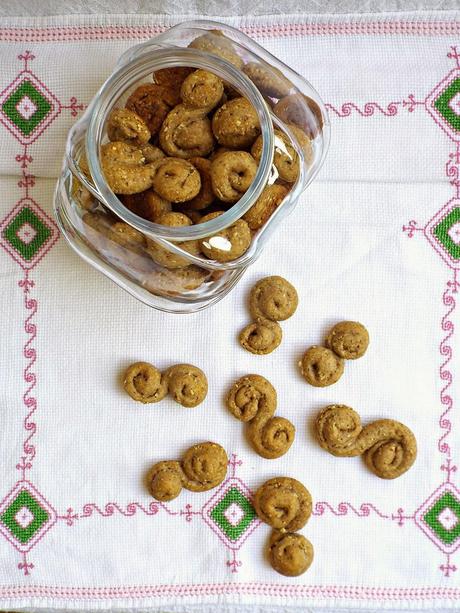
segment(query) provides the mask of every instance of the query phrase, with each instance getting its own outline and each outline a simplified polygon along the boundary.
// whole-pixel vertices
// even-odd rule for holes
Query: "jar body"
[[[327,151],[329,131],[326,111],[318,95],[304,79],[283,64],[242,33],[222,24],[200,21],[175,26],[163,34],[130,49],[120,58],[116,69],[69,134],[66,156],[55,194],[55,214],[64,236],[81,257],[144,303],[161,310],[180,313],[194,312],[212,305],[227,294],[261,252],[270,235],[295,206],[300,195],[318,172]],[[112,108],[122,106],[135,87],[150,80],[154,71],[177,66],[187,66],[214,72],[234,91],[247,98],[259,115],[261,129],[258,168],[252,184],[241,199],[227,210],[206,222],[183,228],[172,228],[144,219],[130,209],[127,200],[116,196],[107,185],[99,163],[100,149],[107,140],[106,120]],[[283,200],[263,223],[251,227],[250,244],[243,253],[225,257],[226,241],[241,219],[247,219],[266,189],[275,183],[285,184]],[[281,179],[276,155],[285,151],[285,142],[290,143],[295,151],[298,171],[294,180],[288,184]],[[308,137],[308,153],[297,137],[300,128]]]

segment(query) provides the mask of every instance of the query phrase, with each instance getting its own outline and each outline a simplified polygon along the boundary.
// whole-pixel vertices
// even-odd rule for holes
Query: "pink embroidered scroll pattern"
[[[32,295],[36,283],[31,277],[31,272],[43,259],[59,238],[58,229],[54,221],[33,198],[31,191],[35,184],[35,177],[30,170],[33,160],[31,149],[43,133],[66,108],[73,117],[85,107],[74,96],[67,105],[62,103],[32,71],[30,65],[36,57],[28,50],[18,56],[23,68],[0,94],[0,122],[21,146],[21,151],[14,158],[20,169],[20,177],[17,184],[21,196],[0,224],[0,245],[22,269],[23,276],[17,283],[23,294],[25,315],[24,324],[26,339],[23,349],[25,365],[22,375],[25,390],[22,396],[24,440],[22,446],[22,453],[16,467],[20,474],[20,479],[0,504],[0,533],[21,553],[21,561],[17,567],[27,576],[35,566],[28,561],[28,554],[57,521],[56,511],[28,478],[36,453],[34,439],[37,429],[36,415],[39,408],[35,391],[37,384],[37,376],[34,369],[37,358],[35,343],[37,335],[36,315],[39,308],[39,300]]]

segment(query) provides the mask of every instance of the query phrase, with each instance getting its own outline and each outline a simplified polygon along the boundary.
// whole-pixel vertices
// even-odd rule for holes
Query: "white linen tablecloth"
[[[376,15],[256,17],[230,20],[307,77],[318,90],[329,108],[332,126],[331,148],[323,171],[231,295],[210,310],[191,316],[173,316],[147,309],[78,258],[59,235],[52,214],[53,190],[62,159],[67,131],[127,48],[180,20],[157,16],[127,16],[3,19],[0,25],[0,245],[1,362],[0,367],[0,607],[57,610],[213,611],[244,612],[363,608],[369,610],[455,609],[460,607],[460,526],[458,380],[460,357],[456,336],[460,254],[460,12]],[[420,446],[416,464],[403,477],[387,483],[369,473],[360,459],[336,459],[318,448],[310,428],[317,410],[331,402],[352,405],[366,422],[383,417],[397,418],[413,430]],[[303,531],[316,548],[311,570],[296,579],[276,575],[262,555],[270,530],[253,516],[251,494],[266,478],[291,475],[309,487],[314,499],[314,515]],[[267,377],[279,391],[278,413],[297,425],[296,441],[288,454],[275,461],[262,460],[247,444],[242,427],[223,406],[223,393],[236,378],[252,371]],[[200,494],[185,492],[169,504],[156,504],[143,486],[143,474],[157,460],[178,458],[189,445],[211,439],[225,446],[231,458],[227,480],[216,490]],[[244,298],[253,282],[267,273],[285,276],[299,289],[300,305],[294,317],[283,323],[284,341],[274,353],[260,358],[241,350],[235,336],[248,321]],[[168,399],[155,406],[138,406],[118,386],[119,373],[134,360],[147,360],[162,368],[181,361],[194,363],[207,373],[210,385],[207,400],[196,409],[184,409]],[[361,320],[370,330],[371,345],[364,359],[348,364],[343,377],[335,386],[319,390],[305,385],[295,366],[305,347],[320,342],[328,326],[341,319]],[[230,507],[242,516],[234,532],[220,518]]]

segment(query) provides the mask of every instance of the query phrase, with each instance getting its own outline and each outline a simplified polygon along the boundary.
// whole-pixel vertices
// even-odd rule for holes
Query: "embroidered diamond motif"
[[[14,515],[14,519],[21,528],[25,530],[34,520],[34,514],[30,511],[28,507],[24,506],[17,511],[18,512]]]
[[[448,105],[452,111],[455,115],[460,115],[460,92],[458,92],[449,100]]]
[[[453,198],[435,214],[424,229],[424,233],[427,239],[442,258],[451,268],[460,269],[460,199]]]
[[[23,269],[31,269],[36,265],[55,243],[59,237],[58,229],[54,221],[30,198],[24,198],[18,203],[0,224],[0,244]]]
[[[442,551],[450,554],[460,547],[460,493],[452,483],[445,483],[439,487],[417,511],[414,518],[416,523],[419,527],[437,546]]]
[[[22,71],[11,84],[6,87],[0,95],[0,122],[23,144],[31,144],[42,133],[61,111],[61,103],[29,69]]]
[[[19,102],[15,107],[17,111],[26,121],[30,119],[35,113],[38,109],[37,105],[26,95],[19,101]]]
[[[29,481],[20,481],[1,503],[0,508],[0,531],[15,548],[22,552],[27,552],[35,545],[57,520],[56,512]]]
[[[223,514],[226,520],[234,527],[240,523],[244,516],[245,512],[239,504],[232,502],[229,507],[225,510]]]
[[[460,78],[457,78],[449,84],[449,85],[435,101],[434,104],[442,116],[450,125],[454,130],[459,131],[460,129],[460,109],[454,110],[456,102],[455,101],[460,91]]]

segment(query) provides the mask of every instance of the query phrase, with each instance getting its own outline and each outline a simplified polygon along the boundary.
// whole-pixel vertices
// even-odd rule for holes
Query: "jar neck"
[[[86,137],[86,149],[89,168],[99,199],[115,214],[124,221],[151,238],[161,238],[175,242],[204,238],[218,232],[231,225],[249,210],[260,195],[268,181],[273,163],[274,141],[273,127],[269,109],[261,94],[249,78],[225,59],[190,48],[170,47],[159,47],[119,67],[117,71],[105,82],[97,94],[95,103],[88,109],[89,117],[83,117],[81,121],[89,121]],[[138,216],[124,206],[107,185],[100,165],[99,156],[100,146],[104,142],[106,120],[113,107],[136,85],[156,71],[177,66],[190,66],[212,72],[234,87],[251,103],[258,115],[263,139],[261,156],[255,178],[249,188],[237,203],[218,217],[204,223],[185,227],[169,227],[153,223]]]

